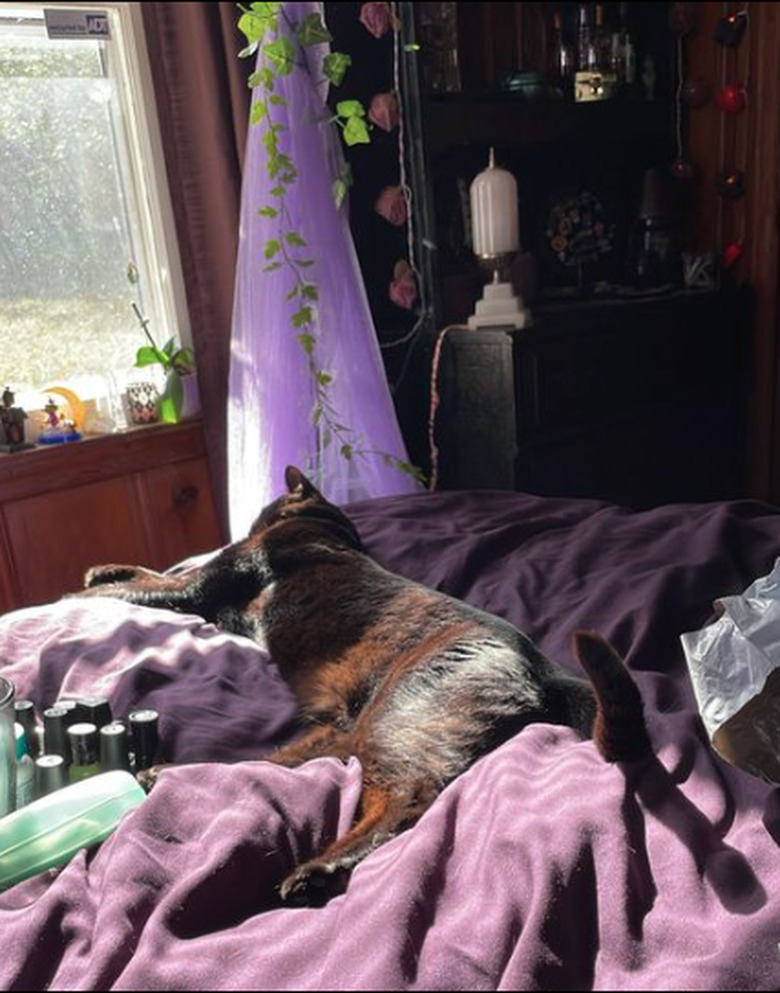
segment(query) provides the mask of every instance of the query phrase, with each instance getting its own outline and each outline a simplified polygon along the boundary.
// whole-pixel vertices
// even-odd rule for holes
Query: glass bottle
[[[553,22],[553,32],[551,56],[551,72],[555,83],[566,97],[571,92],[574,70],[574,53],[571,45],[566,41],[563,30],[562,17],[560,11],[555,11]]]
[[[595,60],[595,49],[593,43],[593,32],[591,26],[589,4],[580,4],[578,8],[577,21],[577,71],[585,71],[591,69]]]

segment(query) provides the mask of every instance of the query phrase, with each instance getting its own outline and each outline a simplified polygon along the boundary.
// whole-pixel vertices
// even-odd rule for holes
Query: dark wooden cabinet
[[[52,600],[81,588],[85,571],[92,565],[113,562],[140,564],[161,570],[190,555],[220,546],[223,538],[215,515],[201,422],[187,422],[177,426],[155,425],[60,447],[0,456],[0,612]]]
[[[439,376],[440,403],[436,420],[442,488],[516,488],[547,495],[597,497],[641,508],[667,502],[737,497],[743,494],[744,372],[749,349],[746,294],[681,292],[657,298],[610,301],[537,309],[534,326],[526,330],[450,331],[444,340]]]

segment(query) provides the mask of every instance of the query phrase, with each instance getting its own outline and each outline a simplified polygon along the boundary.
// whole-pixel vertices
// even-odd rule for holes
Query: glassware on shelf
[[[442,93],[461,92],[461,82],[458,55],[457,3],[453,2],[425,3],[419,4],[419,28],[423,59],[423,70],[427,87],[431,92]]]

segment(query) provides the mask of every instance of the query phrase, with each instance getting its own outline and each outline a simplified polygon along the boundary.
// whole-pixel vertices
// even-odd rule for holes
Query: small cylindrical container
[[[0,821],[0,891],[44,870],[64,864],[80,849],[101,842],[113,832],[125,814],[139,805],[145,798],[145,792],[130,774],[118,771],[95,776],[51,793]]]
[[[14,704],[15,688],[13,683],[7,678],[0,676],[0,818],[15,810],[16,794],[16,746],[14,726],[15,721]]]
[[[35,793],[37,799],[57,790],[63,788],[69,784],[68,766],[61,755],[48,755],[44,754],[35,761]]]
[[[64,706],[57,705],[47,709],[43,712],[44,730],[44,751],[48,754],[57,754],[62,756],[66,765],[70,764],[71,756],[70,743],[67,732],[70,721],[70,709]]]
[[[80,722],[70,726],[67,733],[70,744],[71,758],[69,773],[70,782],[74,783],[98,774],[101,770],[99,756],[99,743],[98,730],[94,724],[87,722]]]
[[[61,697],[55,702],[54,706],[63,707],[69,712],[69,717],[68,724],[77,723],[86,721],[86,712],[84,708],[81,704],[78,699],[69,697]]]
[[[159,713],[152,709],[144,709],[131,712],[128,717],[131,730],[134,755],[134,768],[136,773],[151,767],[156,761],[159,743],[158,728]]]
[[[32,700],[26,699],[21,699],[14,702],[15,720],[24,728],[28,751],[33,760],[39,755],[39,737],[34,704]]]
[[[103,726],[112,723],[113,717],[109,701],[105,698],[96,696],[80,698],[78,702],[83,711],[83,720],[95,724],[99,731]]]
[[[116,721],[106,725],[100,729],[100,762],[102,771],[123,770],[130,771],[128,732],[126,726],[123,722]]]
[[[17,810],[31,802],[34,798],[34,764],[29,752],[25,731],[21,724],[16,721],[14,725],[16,749],[16,800],[15,805]]]

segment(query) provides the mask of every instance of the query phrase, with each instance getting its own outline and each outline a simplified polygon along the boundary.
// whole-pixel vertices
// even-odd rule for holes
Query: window
[[[146,341],[130,304],[137,301],[160,345],[174,335],[186,342],[189,337],[178,258],[140,18],[140,3],[64,4],[0,3],[0,384],[39,388],[91,375],[117,374],[123,388],[122,374],[133,366],[136,351]],[[139,270],[139,285],[132,287],[125,274],[131,260]]]

